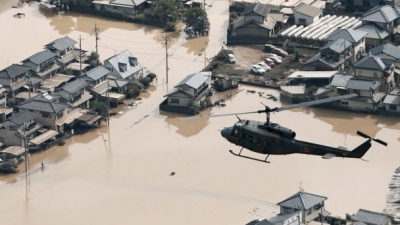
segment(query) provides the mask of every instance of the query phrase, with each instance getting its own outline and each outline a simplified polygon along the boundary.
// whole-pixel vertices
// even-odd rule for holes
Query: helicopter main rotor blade
[[[183,118],[179,118],[180,121],[184,121],[198,119],[202,119],[216,117],[230,116],[235,115],[251,114],[254,113],[262,113],[260,112],[261,110],[258,111],[245,112],[239,113],[231,113],[223,114],[219,114],[204,116],[195,116]]]
[[[275,111],[278,112],[295,108],[303,107],[308,106],[330,102],[339,100],[344,99],[352,98],[358,96],[357,94],[353,93],[354,94],[342,95],[344,96],[339,96],[328,98],[312,101],[295,104],[278,108],[277,107]]]

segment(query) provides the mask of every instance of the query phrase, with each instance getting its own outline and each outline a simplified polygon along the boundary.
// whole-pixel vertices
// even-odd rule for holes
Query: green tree
[[[152,80],[148,77],[142,77],[137,80],[142,84],[144,88],[147,88],[150,84]]]
[[[100,115],[105,116],[107,115],[108,109],[107,101],[105,100],[94,99],[96,100],[92,101],[90,105],[92,110],[96,112]]]
[[[128,84],[127,96],[128,98],[132,98],[138,96],[141,92],[143,89],[143,84],[142,84],[139,82],[135,80],[136,81],[130,81]]]
[[[89,56],[87,60],[87,61],[91,66],[95,67],[99,65],[100,65],[99,56],[99,54],[93,51],[92,51]]]
[[[204,33],[208,34],[209,22],[207,17],[207,13],[201,8],[197,7],[194,7],[187,10],[184,15],[184,20],[187,27],[192,27],[192,31],[195,33],[203,34]]]
[[[179,17],[178,12],[178,6],[177,1],[173,0],[157,0],[154,8],[153,12],[160,21],[165,24],[166,28],[171,23],[175,24],[175,23]]]
[[[157,75],[153,73],[150,73],[145,76],[148,77],[152,82],[157,76]]]

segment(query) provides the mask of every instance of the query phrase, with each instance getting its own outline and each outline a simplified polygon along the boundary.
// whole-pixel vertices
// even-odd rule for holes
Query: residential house
[[[280,212],[278,216],[286,215],[291,214],[290,218],[296,218],[298,213],[299,217],[296,219],[301,221],[296,222],[296,224],[301,224],[301,223],[305,224],[311,221],[321,218],[321,213],[323,217],[325,217],[331,214],[324,209],[325,204],[324,203],[327,197],[317,195],[304,192],[305,191],[299,191],[299,192],[282,201],[276,204],[280,206]],[[270,219],[273,220],[274,218]]]
[[[290,86],[281,86],[280,98],[285,101],[292,103],[297,103],[295,102],[301,101],[301,98],[304,97],[306,85],[292,85]]]
[[[88,85],[86,81],[82,79],[77,79],[62,86],[56,93],[61,96],[61,100],[70,105],[70,107],[75,108],[80,108],[85,109],[89,108],[89,101],[93,96],[84,89],[88,86]]]
[[[275,225],[301,225],[302,223],[302,214],[303,214],[301,210],[290,213],[281,215],[279,215],[268,220],[270,222]]]
[[[75,47],[76,41],[67,36],[61,38],[59,38],[45,45],[44,48],[49,50],[57,55],[57,63],[63,71],[70,63],[74,62],[78,62],[86,60],[86,51],[82,51],[81,49],[76,49]]]
[[[341,39],[345,40],[351,43],[351,52],[352,56],[351,61],[353,64],[359,60],[365,52],[365,37],[367,34],[367,32],[350,29],[340,29],[336,30],[328,36],[327,41],[328,39],[328,43],[331,43]]]
[[[377,26],[382,28],[388,32],[393,35],[394,34],[399,33],[400,29],[400,11],[398,7],[397,6],[389,5],[379,5],[372,8],[363,14],[365,15],[359,19],[361,20],[363,25],[366,24],[374,24]],[[366,1],[364,2],[368,2],[370,1]]]
[[[274,223],[272,223],[268,220],[264,218],[260,219],[257,219],[250,222],[245,225],[274,225]]]
[[[400,62],[400,48],[390,43],[386,43],[370,49],[369,51],[371,54],[376,56],[382,59],[390,59],[396,62]]]
[[[212,72],[200,72],[189,75],[185,78],[179,83],[167,94],[163,97],[167,97],[166,101],[163,102],[160,106],[160,110],[170,111],[174,111],[175,108],[177,113],[181,110],[197,108],[201,106],[201,102],[205,101],[209,90],[209,83]],[[194,114],[196,110],[189,112]]]
[[[53,93],[58,89],[67,83],[76,78],[72,75],[58,74],[55,74],[55,75],[48,79],[46,79],[42,81],[42,85],[40,86],[39,91],[43,93],[47,92],[49,93]]]
[[[0,131],[0,142],[7,146],[24,146],[24,135],[27,139],[31,139],[37,136],[38,130],[43,127],[43,125],[35,121],[33,113],[28,110],[24,110],[9,118],[7,121],[2,124]]]
[[[384,107],[385,105],[385,109],[387,112],[391,112],[400,113],[400,94],[387,94],[383,102]]]
[[[139,63],[137,58],[132,55],[132,53],[128,50],[126,50],[122,52],[105,60],[104,60],[103,64],[105,68],[109,70],[110,72],[109,74],[119,80],[132,80],[136,79],[140,76],[139,75],[143,74],[143,68],[141,64]]]
[[[108,80],[112,92],[118,93],[122,94],[127,92],[128,90],[128,84],[129,82],[124,80],[120,80],[113,77],[109,77]]]
[[[347,89],[349,94],[356,93],[358,97],[342,100],[341,101],[341,107],[347,109],[351,110],[360,111],[373,112],[377,110],[380,105],[381,105],[386,94],[382,92],[378,92],[380,85],[381,87],[381,82],[377,81],[363,79],[357,78],[351,78],[346,85],[345,89]]]
[[[335,74],[330,83],[330,84],[324,87],[321,87],[313,94],[318,98],[334,97],[336,96],[348,94],[348,90],[346,88],[347,84],[350,79],[354,77],[353,75],[347,74]]]
[[[395,66],[394,65],[394,61],[390,59],[382,59],[378,57],[373,55],[369,55],[360,60],[357,64],[354,65],[355,73],[357,77],[361,78],[375,81],[379,81],[382,85],[380,91],[390,92],[392,90],[398,85],[395,81],[394,70]]]
[[[349,60],[351,60],[352,53],[352,45],[350,42],[343,39],[337,39],[337,40],[329,43],[322,47],[317,54],[304,63],[303,68],[305,70],[325,71],[338,70],[344,70],[345,66],[347,66]]]
[[[303,25],[306,26],[311,24],[315,22],[320,19],[322,15],[322,11],[321,9],[302,2],[301,3],[297,5],[294,9],[295,24],[299,25]]]
[[[251,37],[268,38],[274,33],[274,29],[276,22],[273,18],[269,16],[270,8],[266,5],[259,2],[253,3],[248,5],[245,9],[242,14],[234,23],[231,34],[232,36],[241,37]]]
[[[69,105],[64,103],[59,102],[60,96],[48,94],[49,93],[44,93],[31,98],[21,103],[17,106],[17,109],[22,110],[30,110],[34,115],[34,120],[42,124],[47,128],[56,131],[60,132],[64,132],[64,124],[60,124],[59,121],[65,116],[67,116],[68,112]]]
[[[49,50],[45,50],[40,52],[39,52],[22,61],[23,65],[31,68],[35,75],[36,75],[42,79],[46,79],[51,77],[52,76],[57,73],[60,68],[60,66],[55,63],[56,59],[57,59],[57,55]]]
[[[364,24],[355,28],[354,30],[367,32],[367,34],[365,37],[365,43],[366,51],[374,47],[384,44],[386,40],[390,38],[390,33],[381,27],[375,24],[371,23],[369,24]]]
[[[31,71],[30,67],[29,67],[22,65],[17,64],[13,64],[0,71],[0,83],[3,87],[7,89],[7,93],[8,92],[10,97],[16,97],[14,96],[22,90],[20,90],[25,84],[26,86],[26,80],[25,78],[29,77],[32,71]]]
[[[363,12],[368,10],[372,8],[370,7],[375,7],[381,5],[383,1],[381,0],[367,0],[369,1],[361,0],[340,0],[341,5],[345,7],[347,11],[353,12],[356,11],[361,11]]]
[[[92,69],[88,71],[82,76],[78,79],[82,79],[86,81],[90,92],[95,95],[98,96],[104,95],[110,88],[107,78],[110,74],[110,71],[103,66],[99,66],[97,67]]]
[[[358,224],[360,223],[368,225],[390,225],[392,224],[390,215],[385,214],[371,211],[363,209],[359,209],[357,213],[355,215],[351,216],[350,217],[350,224]]]
[[[91,2],[94,4],[96,10],[112,10],[125,13],[128,14],[132,14],[134,15],[138,13],[143,10],[144,6],[145,0],[112,0],[104,1],[99,0]]]

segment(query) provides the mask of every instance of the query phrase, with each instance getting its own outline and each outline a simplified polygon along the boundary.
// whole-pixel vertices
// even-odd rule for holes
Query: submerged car
[[[266,73],[266,70],[261,67],[262,66],[256,65],[252,65],[250,69],[254,74],[261,75]]]
[[[236,59],[234,55],[232,54],[228,54],[228,62],[231,63],[236,63]]]

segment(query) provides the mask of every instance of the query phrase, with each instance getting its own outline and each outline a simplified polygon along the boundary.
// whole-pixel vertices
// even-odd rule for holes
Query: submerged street
[[[158,224],[245,224],[260,217],[271,218],[280,212],[276,204],[300,190],[327,197],[325,208],[335,216],[345,217],[345,213],[356,213],[359,208],[380,212],[384,209],[389,181],[394,171],[399,165],[400,123],[398,118],[384,117],[314,108],[288,110],[271,115],[271,121],[294,130],[297,134],[297,139],[335,147],[342,146],[353,149],[365,140],[356,134],[357,130],[387,142],[387,147],[374,143],[364,157],[369,163],[361,160],[336,158],[325,160],[317,156],[297,155],[269,156],[270,165],[232,156],[227,150],[238,152],[240,148],[227,142],[220,134],[220,130],[234,124],[238,119],[234,116],[211,118],[183,122],[178,120],[181,115],[171,113],[159,112],[158,105],[164,100],[163,96],[187,75],[201,70],[207,61],[221,49],[226,39],[226,28],[228,24],[228,1],[207,1],[207,11],[211,25],[210,36],[189,40],[183,32],[168,33],[169,81],[166,85],[165,42],[166,34],[160,29],[71,13],[59,15],[38,8],[37,3],[18,9],[12,9],[0,14],[0,34],[2,38],[0,64],[1,68],[20,61],[41,50],[45,44],[66,35],[76,40],[82,39],[82,48],[91,51],[95,50],[94,24],[100,28],[98,48],[101,61],[128,48],[146,69],[158,75],[158,81],[142,94],[143,102],[123,114],[112,117],[110,124],[85,134],[71,137],[65,144],[31,156],[30,171],[26,174],[22,163],[18,174],[0,177],[2,224],[48,225],[53,224]],[[280,107],[282,103],[263,98],[243,90],[225,103],[228,106],[206,110],[203,115],[253,111],[264,109],[261,102],[271,107]],[[279,95],[278,91],[241,85],[240,89]],[[264,121],[265,115],[251,114],[240,117]],[[17,12],[26,13],[26,18],[16,19],[11,16]],[[265,156],[243,151],[247,155],[261,159]],[[41,170],[40,161],[45,162],[46,168]]]

